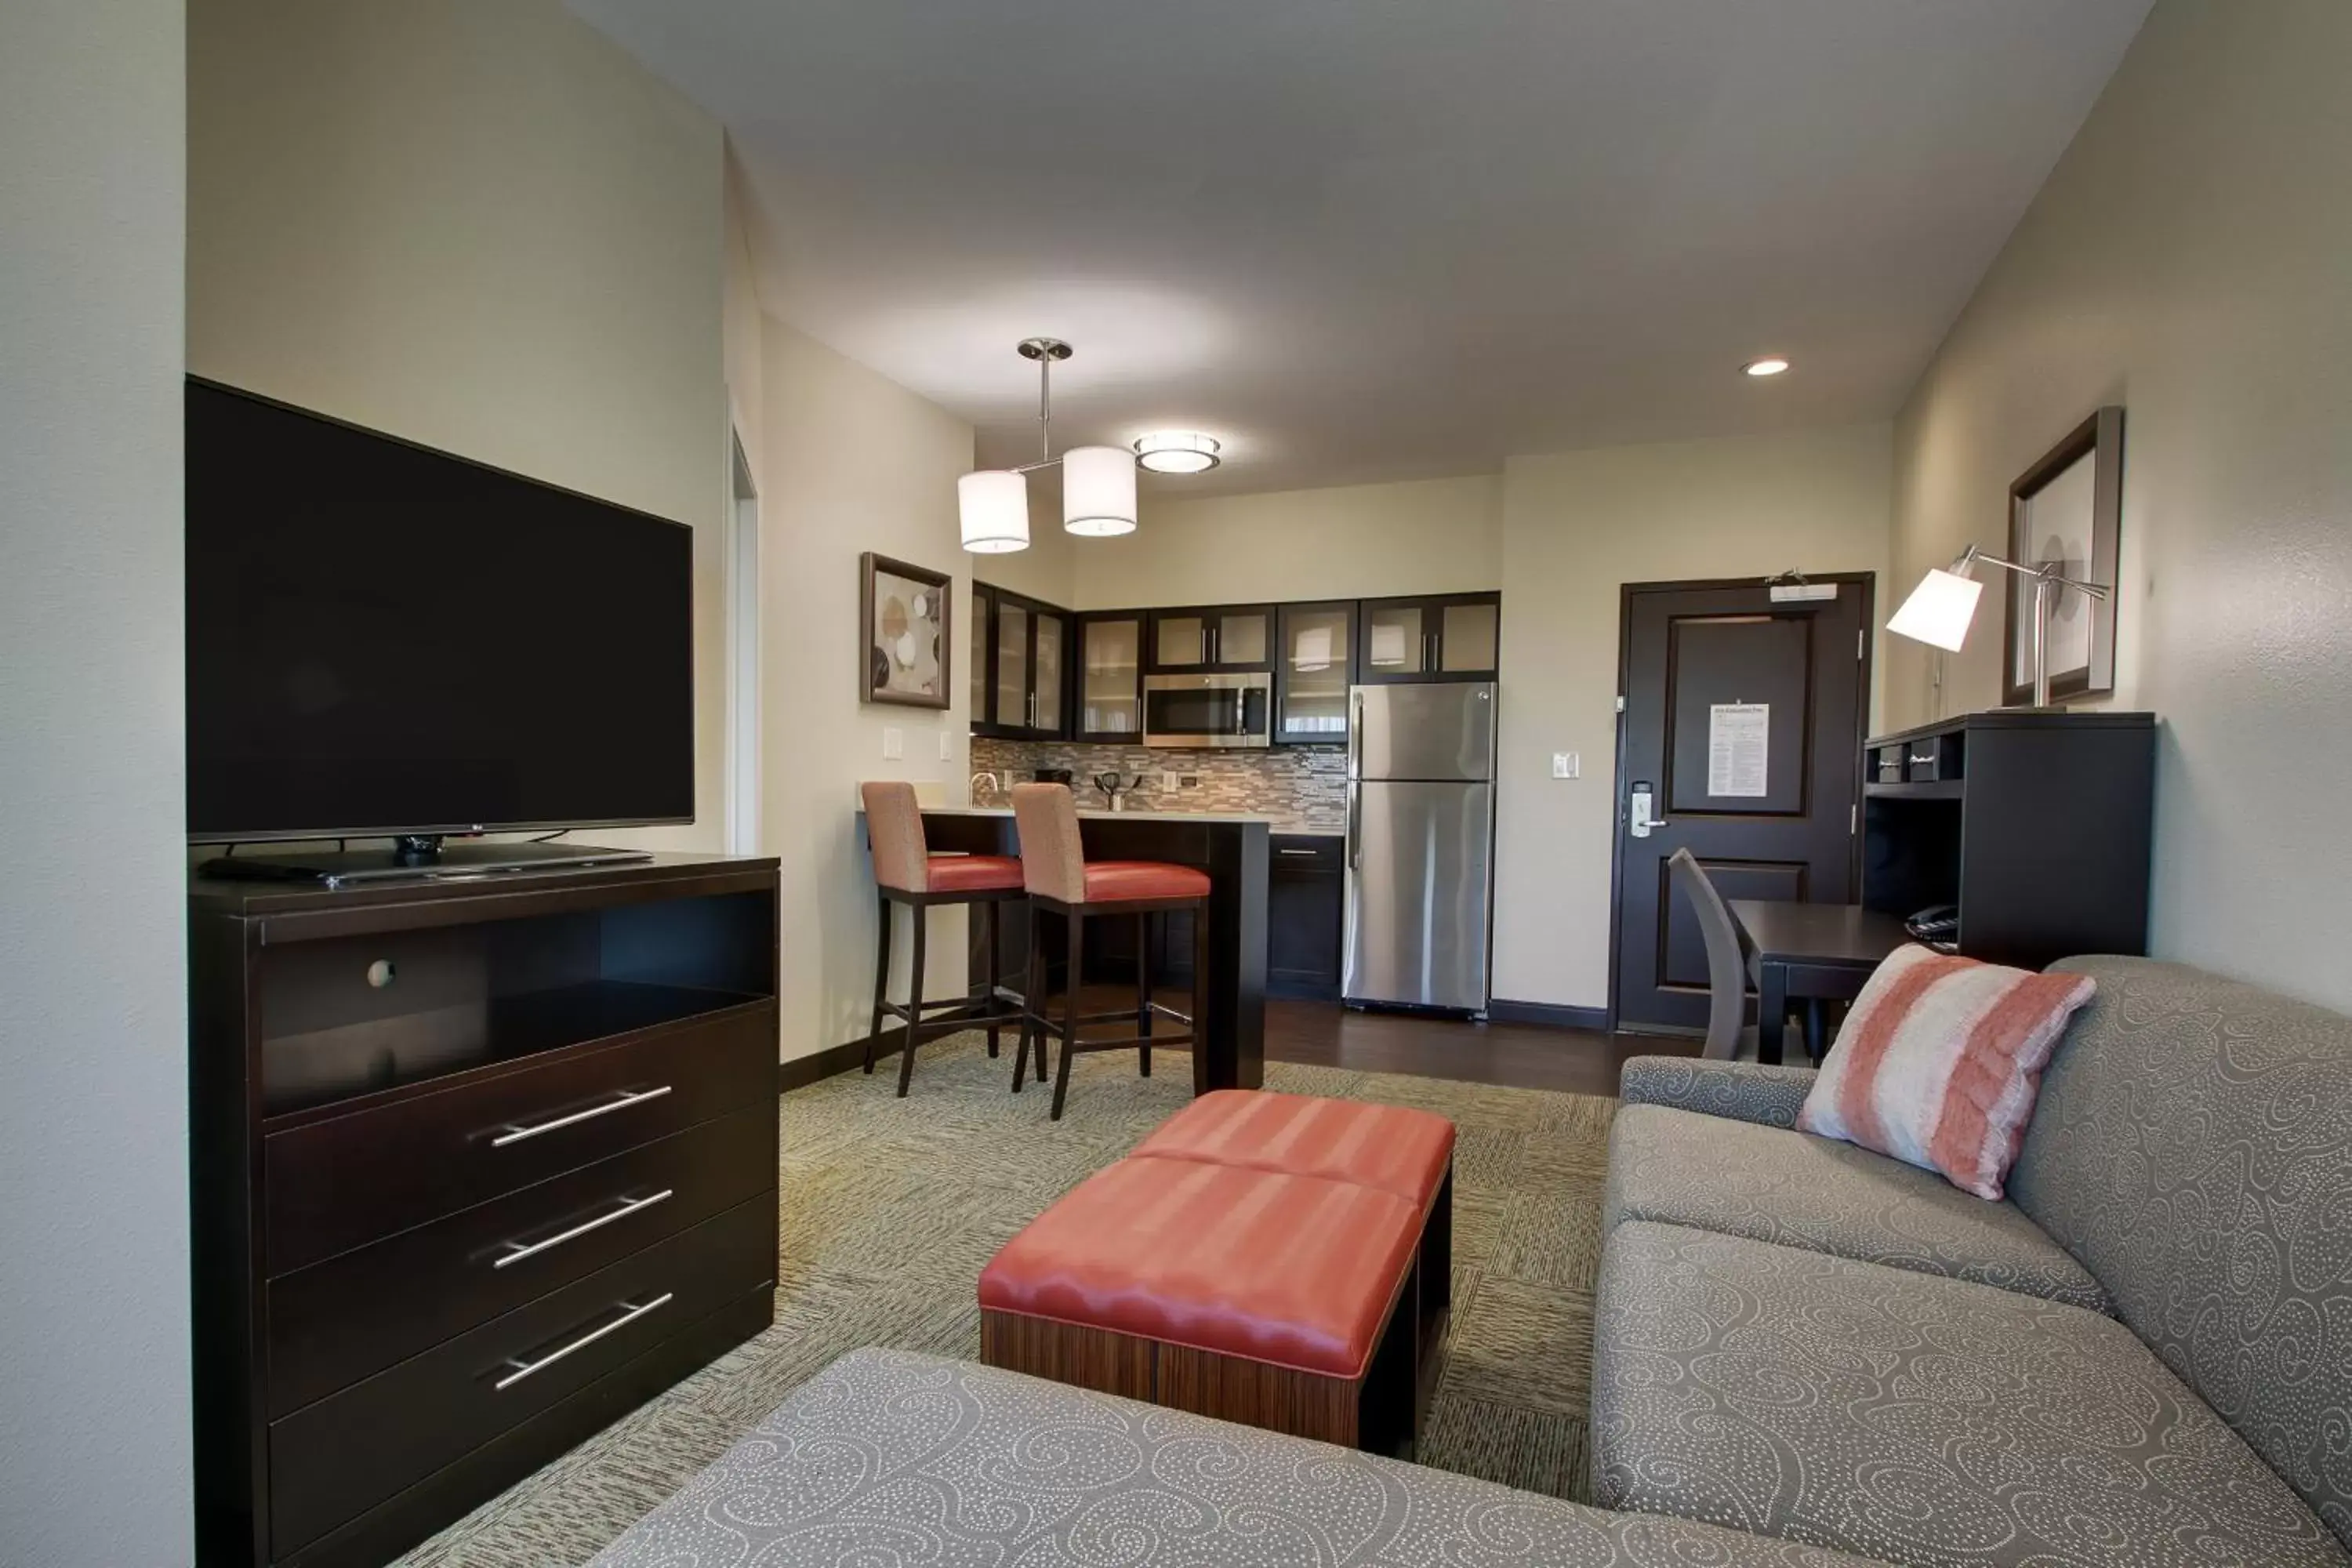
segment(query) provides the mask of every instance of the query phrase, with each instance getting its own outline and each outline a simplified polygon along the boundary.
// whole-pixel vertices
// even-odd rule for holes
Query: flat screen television
[[[421,848],[442,835],[690,822],[694,807],[692,535],[687,526],[193,377],[185,411],[187,836],[195,842],[404,837]]]

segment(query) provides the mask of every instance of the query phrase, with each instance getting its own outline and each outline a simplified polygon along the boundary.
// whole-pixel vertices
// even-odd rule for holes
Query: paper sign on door
[[[1726,703],[1710,705],[1708,771],[1708,795],[1718,797],[1764,797],[1767,794],[1769,764],[1769,704],[1757,703]]]

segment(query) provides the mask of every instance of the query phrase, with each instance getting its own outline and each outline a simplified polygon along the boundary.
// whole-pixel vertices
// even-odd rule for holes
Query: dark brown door
[[[1613,1005],[1619,1026],[1630,1029],[1704,1029],[1709,1003],[1706,950],[1692,908],[1671,890],[1666,862],[1676,848],[1689,847],[1727,900],[1748,898],[1845,903],[1858,897],[1858,811],[1869,674],[1872,578],[1865,574],[1821,579],[1780,594],[1760,582],[1628,584],[1622,601],[1620,689],[1623,696],[1617,784],[1617,905],[1613,925]]]

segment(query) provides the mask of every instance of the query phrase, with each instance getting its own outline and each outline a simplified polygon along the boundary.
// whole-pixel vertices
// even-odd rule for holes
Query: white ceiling
[[[1033,332],[1069,338],[1077,356],[1056,374],[1056,445],[1126,439],[1153,426],[1198,426],[1227,439],[1230,462],[1209,477],[1154,482],[1168,494],[1275,489],[1483,470],[1509,454],[1889,416],[2116,67],[2151,0],[572,0],[573,8],[724,121],[749,180],[761,296],[772,313],[976,423],[986,462],[1034,457],[1034,372],[1013,345]],[[1770,383],[1738,375],[1742,362],[1771,350],[1797,367]]]

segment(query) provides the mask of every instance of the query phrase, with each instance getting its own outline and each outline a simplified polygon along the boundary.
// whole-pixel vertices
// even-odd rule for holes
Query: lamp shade
[[[966,552],[980,553],[1004,553],[1024,550],[1030,543],[1026,477],[1008,469],[971,471],[959,478],[958,488],[961,543]]]
[[[1980,582],[1940,569],[1931,569],[1887,624],[1888,631],[1950,651],[1958,651],[1965,642],[1983,586]]]
[[[1072,534],[1098,537],[1129,533],[1137,528],[1136,458],[1123,448],[1095,446],[1070,448],[1061,456],[1065,529]]]

